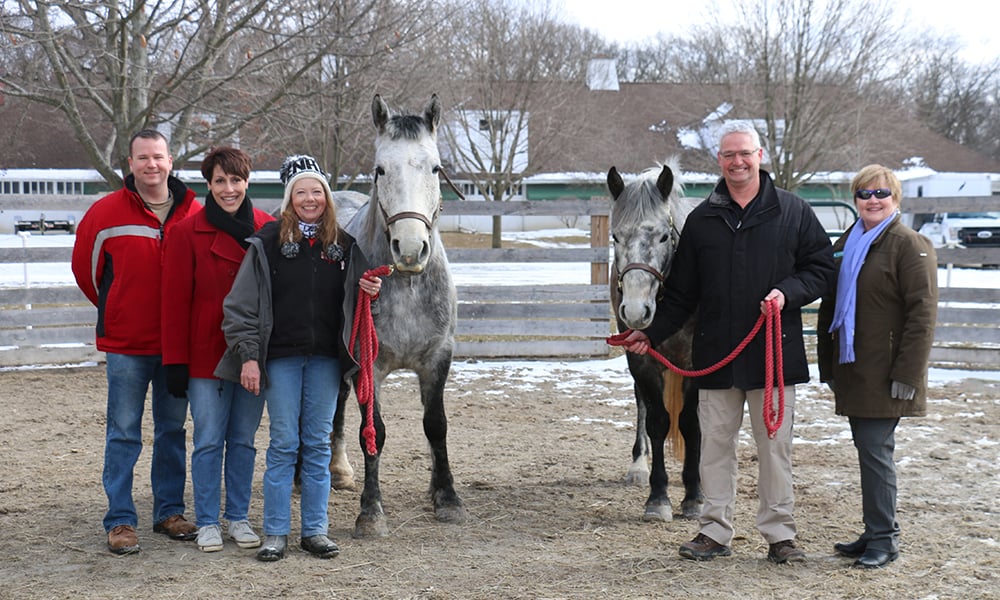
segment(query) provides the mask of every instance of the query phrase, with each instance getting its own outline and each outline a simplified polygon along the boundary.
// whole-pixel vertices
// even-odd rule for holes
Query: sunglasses
[[[888,197],[892,194],[890,189],[884,188],[880,188],[878,189],[860,189],[855,192],[855,196],[856,198],[865,200],[870,199],[873,195],[880,200]]]

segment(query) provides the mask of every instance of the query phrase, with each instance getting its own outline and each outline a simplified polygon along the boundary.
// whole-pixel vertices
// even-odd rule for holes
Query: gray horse
[[[619,331],[647,328],[652,321],[686,216],[695,205],[680,197],[681,188],[670,166],[665,165],[660,169],[648,169],[626,186],[615,167],[608,171],[607,184],[613,200],[611,227],[614,249],[611,282],[611,295]],[[668,370],[651,356],[627,353],[627,362],[633,378],[637,407],[636,437],[632,452],[632,460],[626,480],[629,484],[643,485],[648,478],[650,493],[645,505],[644,519],[671,521],[673,515],[667,491],[668,480],[664,458],[664,446],[669,432],[676,456],[683,454],[682,480],[686,490],[679,514],[685,518],[697,518],[702,502],[699,471],[700,447],[700,430],[697,414],[697,390],[692,382]],[[692,321],[684,328],[655,349],[679,368],[691,370]],[[679,425],[671,431],[671,420]],[[652,472],[647,464],[651,458]]]
[[[418,377],[423,413],[423,427],[430,446],[432,467],[430,493],[438,521],[461,524],[467,514],[454,488],[446,445],[447,423],[444,407],[444,389],[452,361],[457,313],[457,295],[437,226],[441,203],[439,175],[441,168],[436,136],[442,110],[436,95],[432,96],[420,115],[391,115],[384,101],[376,94],[371,105],[375,129],[375,178],[370,199],[358,193],[342,192],[335,193],[339,219],[357,241],[372,266],[392,264],[396,272],[384,279],[373,317],[380,350],[374,366],[374,418],[377,452],[373,457],[365,452],[365,475],[360,512],[355,525],[354,537],[388,535],[388,529],[382,506],[379,479],[379,461],[385,439],[385,427],[380,415],[380,388],[388,374],[398,369],[412,370]],[[353,487],[353,472],[347,460],[344,433],[344,408],[350,399],[345,385],[339,397],[331,440],[333,455],[330,468],[334,487]],[[362,432],[367,423],[362,409]]]

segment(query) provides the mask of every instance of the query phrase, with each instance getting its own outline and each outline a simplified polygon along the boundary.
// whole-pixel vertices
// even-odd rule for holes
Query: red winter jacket
[[[240,267],[245,251],[233,237],[210,224],[206,212],[202,211],[176,225],[166,243],[162,300],[163,364],[188,364],[190,377],[215,379],[213,372],[227,347],[221,327],[223,315],[222,306]],[[275,219],[258,209],[254,209],[254,230]]]
[[[195,194],[173,175],[167,180],[174,199],[174,204],[164,224],[147,208],[135,188],[133,175],[125,178],[125,187],[102,198],[93,204],[78,224],[72,256],[72,269],[78,286],[98,310],[96,342],[99,351],[136,355],[161,355],[160,304],[161,300],[162,240],[170,237],[175,226],[185,218],[201,210],[201,205],[195,201]]]

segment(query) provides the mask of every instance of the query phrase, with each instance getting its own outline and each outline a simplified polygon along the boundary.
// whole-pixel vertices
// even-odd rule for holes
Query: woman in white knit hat
[[[327,177],[312,156],[288,156],[279,172],[285,188],[280,217],[255,234],[225,303],[223,327],[229,349],[216,370],[220,377],[238,381],[253,394],[264,394],[270,423],[270,437],[263,484],[265,540],[256,556],[261,561],[275,561],[284,557],[291,528],[291,499],[296,461],[301,453],[301,548],[323,559],[339,555],[339,546],[328,537],[329,462],[330,458],[329,437],[341,379],[351,376],[356,368],[346,351],[358,288],[376,297],[382,283],[379,278],[363,279],[368,263],[351,236],[339,227]]]

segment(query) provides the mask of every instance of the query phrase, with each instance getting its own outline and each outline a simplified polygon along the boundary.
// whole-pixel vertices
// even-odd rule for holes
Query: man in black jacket
[[[835,273],[830,240],[810,206],[798,196],[774,186],[768,173],[759,169],[763,154],[758,133],[749,121],[731,121],[722,127],[717,158],[723,175],[710,196],[688,216],[653,323],[644,331],[633,331],[626,339],[626,350],[643,354],[679,330],[693,313],[697,319],[693,348],[694,369],[708,368],[727,356],[753,327],[768,303],[773,302],[781,312],[784,382],[785,410],[780,428],[770,440],[763,418],[765,375],[765,336],[758,335],[732,363],[713,373],[698,378],[701,432],[701,477],[705,498],[698,536],[680,547],[680,556],[702,561],[731,554],[737,475],[737,446],[744,405],[748,404],[759,459],[757,528],[769,545],[768,559],[777,563],[805,561],[805,553],[796,546],[791,461],[795,384],[809,381],[803,338],[800,308],[824,294]]]

